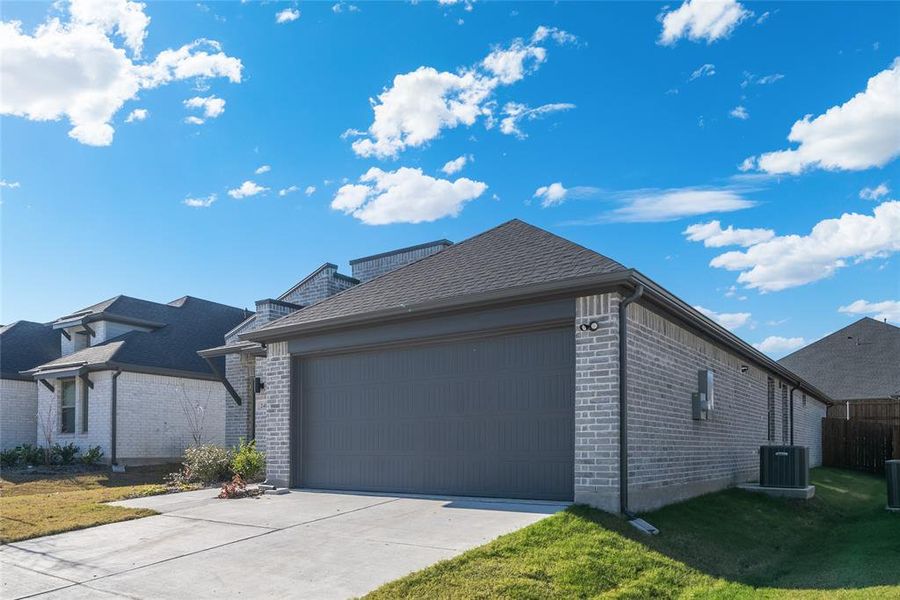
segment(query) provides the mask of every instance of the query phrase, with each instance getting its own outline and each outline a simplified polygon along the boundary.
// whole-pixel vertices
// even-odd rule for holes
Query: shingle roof
[[[0,328],[0,377],[7,379],[28,379],[19,372],[36,366],[59,357],[61,348],[60,343],[60,332],[53,330],[50,326],[39,323],[27,321],[18,321],[7,326]]]
[[[835,400],[845,400],[871,398],[888,398],[900,389],[900,328],[867,317],[835,332],[781,359],[780,363],[829,394]]]
[[[131,331],[98,344],[40,365],[44,371],[67,364],[83,362],[89,366],[112,362],[116,364],[191,372],[210,375],[211,371],[207,363],[197,354],[198,350],[221,344],[223,335],[248,316],[245,310],[193,297],[183,297],[167,305],[125,296],[117,297],[64,317],[57,321],[68,321],[75,315],[100,315],[105,319],[121,318],[155,322],[163,325],[151,331]]]
[[[346,290],[268,324],[259,331],[409,306],[431,301],[441,300],[521,286],[626,270],[624,266],[600,254],[565,239],[516,219],[503,224],[429,256]]]

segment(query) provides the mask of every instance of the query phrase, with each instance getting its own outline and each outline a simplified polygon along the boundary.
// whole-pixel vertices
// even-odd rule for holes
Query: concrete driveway
[[[530,524],[565,508],[564,504],[460,498],[437,498],[307,491],[295,491],[285,495],[226,501],[215,499],[216,490],[205,490],[124,501],[115,504],[155,509],[161,515],[0,546],[1,598],[218,598],[236,596],[248,598],[343,598],[362,595],[382,584]]]

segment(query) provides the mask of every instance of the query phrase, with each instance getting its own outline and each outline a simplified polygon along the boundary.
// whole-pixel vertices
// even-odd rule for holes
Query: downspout
[[[632,294],[619,303],[618,319],[619,331],[619,463],[619,480],[620,512],[631,519],[635,516],[628,510],[628,463],[627,398],[627,306],[641,297],[644,291],[644,285],[638,284]]]
[[[111,395],[111,465],[115,466],[117,462],[116,448],[117,444],[117,380],[122,372],[120,368],[112,374]]]

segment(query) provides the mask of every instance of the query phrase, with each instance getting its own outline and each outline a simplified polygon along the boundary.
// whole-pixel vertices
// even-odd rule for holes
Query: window
[[[767,381],[768,430],[768,442],[774,442],[775,434],[775,383],[773,378],[769,377]]]
[[[60,429],[61,433],[75,433],[76,411],[76,388],[74,379],[67,379],[60,382],[61,387],[60,408]]]
[[[82,379],[82,394],[81,403],[82,409],[81,418],[82,424],[81,429],[82,433],[88,433],[89,413],[89,387],[87,379]]]

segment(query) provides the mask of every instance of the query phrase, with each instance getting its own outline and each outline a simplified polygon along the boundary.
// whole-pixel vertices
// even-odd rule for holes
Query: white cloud
[[[228,191],[228,195],[236,199],[254,196],[269,190],[269,188],[261,186],[252,181],[248,180],[243,182],[241,186],[237,188]]]
[[[900,154],[900,58],[896,58],[889,69],[883,71],[869,79],[865,90],[843,104],[832,107],[814,119],[810,114],[794,123],[788,136],[789,141],[799,145],[795,148],[765,153],[753,158],[757,169],[774,174],[798,174],[805,170],[816,168],[828,170],[858,170],[883,166]]]
[[[184,106],[193,109],[202,109],[205,118],[216,118],[224,112],[226,101],[213,95],[212,95],[207,97],[194,97],[184,101]]]
[[[194,208],[207,208],[211,206],[217,199],[217,195],[213,193],[208,196],[204,197],[196,197],[198,198],[190,197],[186,198],[183,202],[184,205]]]
[[[455,174],[463,169],[469,161],[473,160],[471,155],[462,155],[454,159],[446,162],[441,169],[441,171],[448,175]]]
[[[192,115],[185,118],[184,121],[185,123],[195,125],[201,125],[205,123],[204,119],[197,117]]]
[[[625,202],[623,206],[608,213],[608,220],[627,222],[656,222],[673,220],[686,217],[712,213],[721,213],[737,211],[755,206],[755,202],[743,197],[740,192],[732,189],[714,189],[688,187],[662,190],[651,189],[626,192],[618,196]]]
[[[491,127],[493,123],[494,92],[498,87],[515,83],[538,68],[546,60],[547,50],[536,41],[527,42],[517,38],[508,47],[495,47],[485,59],[475,66],[460,68],[456,72],[440,71],[431,67],[422,66],[414,71],[395,76],[391,86],[387,88],[376,98],[370,100],[375,118],[364,135],[352,143],[355,154],[366,157],[374,156],[380,158],[395,157],[408,147],[419,147],[438,137],[443,129],[473,125],[479,117],[484,118],[486,126]],[[540,28],[534,33],[543,39],[565,39],[563,31],[538,35]],[[358,130],[348,129],[344,135],[356,137]]]
[[[869,187],[862,188],[859,193],[859,198],[866,200],[871,200],[876,201],[890,193],[890,190],[886,184],[887,183],[882,183],[873,188]]]
[[[762,342],[754,343],[753,346],[762,352],[773,355],[778,355],[785,354],[804,346],[807,342],[801,337],[793,337],[789,338],[780,336],[770,336],[765,338]]]
[[[743,20],[752,14],[738,2],[734,0],[687,0],[677,9],[663,13],[658,17],[663,26],[658,43],[665,45],[673,45],[681,38],[685,37],[694,42],[704,41],[711,43],[728,36]]]
[[[69,6],[68,20],[52,17],[36,27],[31,35],[23,30],[20,21],[0,22],[0,78],[3,82],[3,93],[0,97],[0,114],[17,116],[36,121],[58,120],[65,116],[72,126],[68,135],[83,144],[105,146],[112,143],[114,132],[111,121],[125,103],[136,98],[140,92],[178,80],[200,78],[225,77],[234,82],[241,82],[242,61],[223,54],[218,43],[208,40],[197,40],[176,50],[164,50],[150,63],[139,59],[149,19],[143,12],[144,4],[124,1],[96,2],[77,0]]]
[[[734,118],[745,120],[749,119],[749,114],[745,107],[740,104],[730,111],[729,115]]]
[[[550,113],[574,109],[576,105],[568,103],[558,103],[546,104],[535,108],[531,108],[524,104],[509,102],[503,107],[503,114],[507,115],[501,120],[500,127],[501,132],[508,135],[514,135],[520,139],[528,137],[519,127],[519,123],[524,120],[534,120],[539,119]]]
[[[150,19],[142,10],[146,7],[143,3],[124,0],[72,0],[68,6],[72,24],[93,27],[107,35],[114,34],[123,39],[124,45],[130,48],[135,58],[139,58],[141,54],[143,43],[146,37]]]
[[[541,203],[542,207],[549,207],[558,205],[563,203],[566,198],[568,191],[560,182],[554,182],[547,186],[542,186],[537,189],[532,197],[541,199]]]
[[[310,185],[306,187],[304,191],[305,195],[309,196],[313,195],[316,191],[317,190],[316,186]]]
[[[260,175],[268,172],[272,170],[270,165],[262,165],[255,170],[255,174]]]
[[[767,241],[755,244],[744,251],[731,251],[715,257],[709,264],[714,267],[740,272],[738,282],[749,288],[754,288],[764,292],[777,291],[806,284],[829,277],[852,261],[856,263],[874,258],[887,256],[900,250],[900,201],[887,201],[874,208],[872,216],[845,212],[840,218],[823,220],[816,224],[808,235],[793,235],[777,236]]]
[[[745,71],[744,74],[744,78],[740,85],[745,88],[751,85],[770,85],[784,78],[784,74],[776,73],[763,76],[758,76],[752,73]]]
[[[7,188],[14,189],[20,187],[20,182],[14,181],[9,181],[5,179],[0,179],[0,188]]]
[[[276,14],[276,23],[281,24],[291,22],[299,19],[301,15],[300,11],[296,9],[287,8],[280,11]]]
[[[139,108],[131,111],[127,116],[125,120],[126,123],[130,123],[144,120],[149,117],[149,112],[147,109]]]
[[[688,240],[698,242],[702,241],[705,247],[719,247],[737,245],[746,247],[772,239],[776,235],[773,230],[760,228],[748,229],[736,229],[730,225],[725,229],[721,229],[720,221],[714,220],[707,223],[700,223],[689,226],[682,232]]]
[[[738,313],[719,313],[698,305],[693,307],[703,314],[727,329],[733,331],[747,324],[751,318],[751,313],[744,312]]]
[[[539,43],[545,40],[549,37],[557,43],[561,45],[572,43],[576,43],[578,40],[577,36],[555,27],[549,27],[541,25],[537,28],[531,38],[532,43]]]
[[[286,196],[299,190],[299,187],[295,185],[290,186],[279,190],[278,193],[279,196],[282,197]]]
[[[402,167],[395,171],[387,172],[373,167],[359,179],[360,184],[347,184],[339,188],[331,204],[332,208],[353,216],[366,224],[375,225],[395,223],[411,223],[430,222],[445,217],[458,215],[466,203],[481,196],[488,186],[484,183],[460,177],[454,181],[436,178],[423,174],[421,169]]]
[[[894,300],[889,300],[878,302],[871,302],[862,299],[852,302],[850,305],[838,307],[838,311],[845,314],[856,315],[872,315],[875,320],[885,320],[900,323],[900,301]]]
[[[333,5],[332,6],[332,11],[337,14],[344,12],[345,10],[348,12],[357,12],[360,10],[358,6],[341,1]]]
[[[689,78],[689,81],[692,81],[702,77],[710,77],[716,74],[715,68],[714,64],[707,63],[702,65],[693,72]]]

